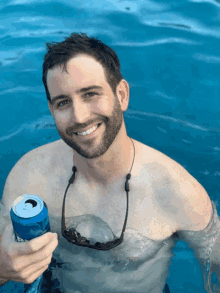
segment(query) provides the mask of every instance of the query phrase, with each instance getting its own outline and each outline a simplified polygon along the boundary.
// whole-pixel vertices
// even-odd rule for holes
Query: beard
[[[76,143],[72,138],[74,135],[77,139],[77,135],[73,133],[73,128],[75,129],[80,128],[84,128],[96,121],[94,120],[88,122],[90,123],[80,124],[73,126],[66,129],[65,133],[57,128],[59,134],[63,141],[80,155],[87,159],[91,159],[96,158],[103,155],[109,148],[113,142],[120,130],[122,125],[123,119],[123,111],[121,110],[121,106],[116,96],[112,114],[110,117],[100,116],[97,120],[97,124],[101,122],[105,124],[105,131],[102,138],[100,143],[96,146],[92,146],[93,139],[88,141],[87,143]]]

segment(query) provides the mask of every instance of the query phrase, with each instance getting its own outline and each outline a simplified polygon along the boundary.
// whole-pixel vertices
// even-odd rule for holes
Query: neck
[[[134,147],[132,142],[126,133],[123,135],[118,135],[110,147],[105,154],[97,158],[91,159],[87,159],[81,156],[77,153],[74,153],[74,163],[77,168],[78,172],[89,182],[95,182],[99,184],[104,186],[109,184],[110,182],[119,180],[125,177],[130,172],[134,156]]]

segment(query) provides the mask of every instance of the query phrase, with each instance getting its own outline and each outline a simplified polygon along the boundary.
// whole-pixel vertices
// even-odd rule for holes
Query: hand
[[[52,233],[50,232],[26,242],[16,242],[12,224],[8,224],[4,230],[0,244],[0,284],[1,284],[10,280],[27,284],[30,284],[36,280],[48,267],[51,261],[53,252],[56,248],[58,244],[58,240],[57,233],[54,238]]]

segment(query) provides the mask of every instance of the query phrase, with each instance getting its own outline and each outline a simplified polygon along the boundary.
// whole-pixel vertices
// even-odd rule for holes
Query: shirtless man
[[[61,139],[32,150],[21,158],[13,168],[8,177],[5,185],[2,202],[8,214],[14,200],[19,196],[26,193],[39,195],[48,205],[51,231],[58,233],[58,240],[51,240],[48,233],[27,243],[16,243],[12,237],[12,226],[8,225],[2,234],[2,244],[0,248],[1,282],[12,280],[27,283],[31,283],[48,268],[52,255],[59,262],[61,267],[53,267],[53,277],[58,279],[61,292],[74,293],[145,292],[162,293],[168,275],[176,233],[186,230],[195,231],[203,230],[209,223],[212,216],[212,204],[208,195],[202,186],[179,164],[160,152],[127,136],[123,113],[128,108],[129,98],[129,86],[120,73],[120,63],[113,50],[102,43],[88,37],[84,34],[73,34],[62,43],[50,44],[43,66],[43,81],[45,86],[49,107]],[[97,242],[104,243],[120,238],[126,218],[126,209],[128,208],[127,221],[122,243],[108,250],[82,246],[69,242],[61,232],[62,212],[65,191],[72,173],[73,164],[76,168],[75,179],[68,189],[65,202],[65,221],[67,228],[73,228],[93,245]],[[126,175],[130,173],[132,177],[128,180],[129,192],[125,190]],[[126,199],[128,193],[129,203]]]

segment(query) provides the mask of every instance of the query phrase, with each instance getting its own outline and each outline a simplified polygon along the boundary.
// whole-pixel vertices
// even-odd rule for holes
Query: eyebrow
[[[91,86],[90,86],[76,90],[76,92],[77,94],[86,92],[90,90],[97,89],[95,90],[100,90],[104,91],[104,88],[100,86],[93,85]],[[66,98],[68,98],[71,96],[66,94],[60,94],[62,95],[55,96],[51,98],[51,103],[53,104],[58,100]]]

